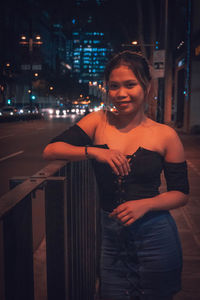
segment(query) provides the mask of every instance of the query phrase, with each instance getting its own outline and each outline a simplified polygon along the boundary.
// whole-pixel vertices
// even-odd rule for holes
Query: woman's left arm
[[[176,132],[172,128],[165,126],[166,133],[165,144],[164,169],[164,173],[167,185],[167,192],[161,194],[151,199],[149,203],[149,210],[168,210],[180,207],[185,205],[188,201],[189,188],[187,172],[187,164],[185,160],[184,148]]]
[[[165,145],[164,168],[164,172],[167,184],[167,189],[168,191],[151,198],[147,198],[135,201],[128,201],[118,206],[109,216],[119,219],[125,225],[130,225],[139,218],[149,211],[168,210],[177,208],[183,206],[188,202],[188,198],[189,188],[187,176],[187,164],[186,164],[183,146],[178,136],[174,130],[168,127],[165,127],[166,132]]]

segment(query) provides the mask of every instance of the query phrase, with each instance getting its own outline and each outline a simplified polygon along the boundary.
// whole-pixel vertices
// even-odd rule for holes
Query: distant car
[[[30,113],[34,114],[38,114],[39,112],[38,108],[36,106],[32,106],[32,107],[29,105],[22,107],[21,112],[24,114],[32,114]]]
[[[55,116],[59,117],[60,116],[65,116],[67,113],[67,109],[63,107],[57,106],[53,106],[51,107],[45,108],[41,108],[40,110],[43,115]]]
[[[18,115],[16,114],[18,114],[18,110],[14,107],[10,106],[5,106],[1,108],[1,116],[6,116],[4,117],[8,116]]]

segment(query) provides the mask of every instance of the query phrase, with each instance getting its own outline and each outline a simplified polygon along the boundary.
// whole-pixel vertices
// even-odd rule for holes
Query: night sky
[[[105,0],[100,7],[94,1],[88,1],[79,6],[75,5],[75,1],[71,0],[49,2],[46,0],[42,0],[42,5],[44,9],[48,10],[53,22],[60,22],[63,24],[66,34],[70,34],[73,28],[77,26],[84,28],[90,26],[96,30],[101,30],[107,34],[114,44],[114,46],[119,47],[121,43],[129,43],[134,40],[138,40],[138,24],[143,23],[143,34],[146,43],[150,42],[150,35],[149,31],[154,21],[155,25],[155,30],[156,40],[162,37],[161,31],[163,28],[162,19],[163,21],[163,0],[125,0],[121,1],[111,0]],[[87,22],[90,15],[92,18],[92,23],[89,25]],[[142,19],[140,15],[138,9],[141,8]],[[75,19],[75,24],[71,24],[73,19]]]

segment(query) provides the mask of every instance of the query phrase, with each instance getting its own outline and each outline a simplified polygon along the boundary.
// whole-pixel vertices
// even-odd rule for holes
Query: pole
[[[30,65],[30,91],[31,91],[29,95],[30,109],[32,113],[32,60],[33,44],[33,38],[31,38],[33,37],[29,38],[28,47],[29,51]]]
[[[189,134],[190,126],[190,100],[191,80],[191,26],[192,6],[192,2],[191,0],[187,0],[187,37],[186,42],[187,40],[186,51],[186,76],[185,89],[186,93],[185,98],[185,105],[184,123],[184,127],[187,133],[188,132]]]
[[[168,21],[169,21],[169,9],[168,0],[165,0],[165,43],[164,41],[165,47],[165,81],[164,86],[165,90],[164,101],[164,123],[169,124],[171,123],[172,100],[172,55],[170,50],[169,33],[169,27],[170,25]]]

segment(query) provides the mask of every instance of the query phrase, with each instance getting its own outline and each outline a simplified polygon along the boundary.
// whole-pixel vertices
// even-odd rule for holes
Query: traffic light
[[[35,95],[31,95],[31,99],[34,100],[36,99],[36,96]]]
[[[156,44],[155,49],[158,50],[159,48],[158,44],[160,43],[157,41],[156,40]]]
[[[7,99],[7,104],[10,105],[11,105],[11,99]]]

